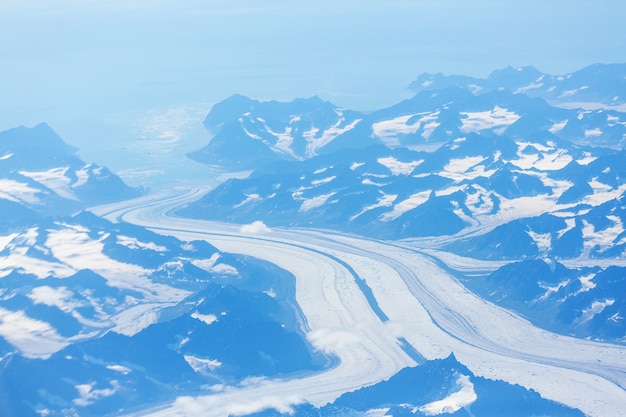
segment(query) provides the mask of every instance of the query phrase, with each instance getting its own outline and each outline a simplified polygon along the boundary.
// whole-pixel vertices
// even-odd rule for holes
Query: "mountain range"
[[[410,85],[417,95],[390,107],[372,112],[348,111],[316,97],[285,102],[261,101],[236,94],[213,107],[203,122],[213,139],[188,157],[224,171],[251,171],[245,178],[231,178],[176,212],[176,216],[236,223],[242,231],[252,224],[267,228],[318,229],[371,240],[384,240],[427,255],[473,293],[555,333],[623,345],[626,340],[626,264],[622,262],[626,251],[626,114],[617,110],[623,102],[625,65],[596,65],[565,76],[550,76],[530,67],[495,71],[487,79],[424,74]],[[112,222],[85,210],[89,207],[139,197],[142,191],[131,188],[107,168],[85,162],[45,123],[32,128],[20,127],[0,134],[0,416],[92,416],[140,413],[191,396],[231,393],[251,385],[294,380],[335,369],[340,359],[315,345],[296,296],[296,277],[268,260],[220,251],[207,240],[184,240],[122,221]],[[543,415],[583,416],[581,411],[544,399],[534,390],[474,373],[453,355],[429,360],[409,348],[407,339],[393,338],[418,365],[403,368],[385,380],[347,392],[325,405],[296,401],[285,410],[264,406],[238,415],[357,416],[416,415],[492,416]],[[387,322],[366,281],[358,285]],[[355,280],[359,277],[348,263],[338,259],[337,263],[350,270]],[[339,282],[326,292],[340,291]]]
[[[626,337],[625,313],[622,302],[607,295],[622,289],[625,271],[621,263],[607,269],[611,259],[622,259],[626,250],[626,191],[625,114],[615,110],[554,107],[534,90],[519,87],[537,75],[537,70],[525,68],[495,71],[477,92],[453,77],[436,77],[430,85],[423,76],[417,79],[424,85],[415,97],[388,108],[354,117],[359,121],[350,129],[342,132],[322,148],[319,155],[294,158],[274,153],[271,163],[257,164],[248,178],[228,180],[179,212],[183,216],[240,223],[263,220],[269,227],[307,227],[338,230],[377,239],[402,239],[475,259],[513,262],[498,273],[465,282],[474,291],[531,319],[535,324],[566,334],[623,342]],[[626,73],[626,66],[594,66],[573,74],[565,86],[585,91]],[[299,114],[302,103],[295,107],[283,102],[282,128],[273,121],[272,132],[286,132],[290,125],[284,121],[307,117]],[[575,266],[557,268],[558,273],[526,275],[526,262],[537,262],[537,271],[565,262]],[[273,120],[266,112],[261,119],[253,112],[262,105],[246,107],[247,120],[257,120],[258,129],[266,129],[260,120]],[[204,123],[218,131],[224,113],[211,111]],[[593,97],[599,104],[608,101],[607,92],[597,87]],[[588,259],[605,259],[604,267],[584,268],[577,264],[594,264]],[[249,133],[246,140],[265,144]],[[230,120],[234,122],[235,107],[231,107]],[[612,83],[618,92],[620,83]]]

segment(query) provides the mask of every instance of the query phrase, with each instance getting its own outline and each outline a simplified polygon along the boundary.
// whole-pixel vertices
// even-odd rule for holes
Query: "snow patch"
[[[217,316],[211,314],[207,315],[197,312],[197,311],[193,313],[192,312],[191,317],[201,321],[208,325],[210,325],[213,323],[218,321],[218,320]]]
[[[157,252],[166,252],[169,250],[165,247],[151,242],[145,243],[138,240],[137,238],[119,235],[117,237],[117,244],[127,247],[134,250],[140,249],[149,250]]]
[[[431,402],[416,409],[426,415],[431,416],[445,414],[451,414],[456,412],[462,408],[470,405],[475,402],[478,397],[474,390],[474,385],[470,380],[469,376],[463,375],[459,375],[455,385],[460,389],[442,400]]]
[[[223,364],[218,360],[204,359],[189,355],[184,355],[184,358],[188,365],[197,373],[205,373],[208,371],[213,371],[217,368]]]
[[[366,212],[377,208],[384,207],[391,207],[396,199],[398,195],[389,195],[381,192],[382,196],[380,197],[376,203],[369,206],[364,207],[359,213],[350,217],[350,221],[352,221]]]
[[[334,191],[330,193],[321,195],[308,199],[300,199],[303,200],[300,209],[299,207],[299,212],[305,212],[310,210],[324,205],[330,198],[336,194]]]
[[[555,134],[559,132],[567,125],[568,121],[567,119],[561,122],[554,123],[553,126],[548,129],[550,133]]]
[[[28,184],[8,179],[0,179],[0,199],[3,199],[19,203],[37,204],[41,201],[35,196],[42,191],[31,187]]]
[[[538,233],[531,231],[527,231],[528,235],[532,238],[536,245],[540,253],[547,253],[552,247],[552,241],[550,233]]]
[[[490,170],[486,171],[484,165],[477,165],[488,159],[483,156],[473,156],[475,157],[470,157],[451,159],[448,164],[444,166],[443,171],[439,172],[440,176],[452,179],[456,182],[459,182],[465,180],[472,180],[478,177],[490,177],[496,170]]]
[[[582,323],[590,320],[596,315],[602,312],[605,308],[614,304],[615,300],[613,299],[607,299],[603,301],[594,301],[591,306],[587,309],[583,310],[579,319]]]
[[[84,407],[92,404],[96,401],[113,395],[119,390],[120,386],[119,382],[115,380],[111,380],[111,388],[99,389],[94,389],[96,384],[95,382],[88,384],[81,384],[74,386],[79,393],[80,397],[73,400],[73,403],[78,406]]]
[[[310,131],[304,133],[303,136],[308,143],[306,147],[306,157],[310,158],[316,156],[318,150],[329,143],[338,136],[354,128],[362,119],[357,119],[347,125],[343,126],[341,124],[345,122],[345,118],[340,114],[340,116],[336,124],[322,132],[321,136],[318,133],[320,129],[314,128]]]
[[[311,185],[316,186],[324,184],[331,182],[335,179],[336,179],[336,176],[331,176],[323,179],[315,180],[311,181]]]
[[[585,166],[589,164],[597,159],[597,157],[593,156],[592,155],[592,154],[586,151],[584,152],[583,153],[583,158],[576,160],[577,163],[581,165],[585,165]]]
[[[410,114],[379,122],[373,124],[372,129],[375,136],[376,136],[388,146],[395,146],[399,145],[398,135],[415,134],[420,128],[420,123],[416,120],[414,124],[409,124],[408,121],[416,115]]]
[[[55,288],[48,286],[34,287],[27,296],[36,304],[40,304],[57,307],[63,312],[70,313],[76,308],[81,306],[82,304],[73,299],[74,293],[66,287],[61,287]]]
[[[51,327],[48,323],[30,318],[22,311],[13,312],[0,307],[0,336],[4,337],[7,341],[18,349],[24,356],[38,358],[46,358],[68,345],[67,341],[59,335],[55,329]]]
[[[395,205],[392,211],[386,213],[381,216],[381,221],[392,221],[396,219],[405,213],[416,208],[421,205],[428,201],[431,195],[432,191],[430,190],[420,192],[416,193],[404,200]]]
[[[624,227],[621,220],[618,216],[610,215],[605,218],[613,222],[613,226],[608,227],[602,230],[595,230],[595,227],[590,223],[583,219],[583,237],[584,241],[583,245],[585,254],[589,254],[591,250],[595,249],[601,252],[611,248],[619,237],[624,231]]]
[[[242,201],[234,206],[233,207],[234,209],[239,208],[249,203],[254,202],[261,200],[261,198],[259,194],[245,194],[246,198]]]
[[[391,156],[390,157],[378,158],[377,162],[382,165],[389,169],[393,175],[410,175],[414,168],[418,166],[425,161],[421,160],[409,162],[404,162],[397,160],[395,157]]]
[[[596,137],[602,136],[603,132],[600,128],[595,128],[593,129],[586,129],[584,132],[585,138]]]
[[[466,133],[473,132],[478,132],[487,129],[492,129],[500,127],[507,127],[516,122],[520,117],[519,115],[506,109],[496,105],[492,110],[481,112],[460,112],[462,119],[461,131]]]
[[[524,142],[517,142],[518,147],[517,160],[511,160],[510,163],[522,169],[529,169],[534,168],[541,171],[559,170],[563,168],[573,161],[573,157],[565,150],[547,146],[538,143]],[[537,152],[527,152],[528,147],[534,148]]]
[[[105,367],[116,372],[117,372],[121,373],[125,375],[129,374],[132,370],[129,368],[125,366],[119,365],[109,365]]]

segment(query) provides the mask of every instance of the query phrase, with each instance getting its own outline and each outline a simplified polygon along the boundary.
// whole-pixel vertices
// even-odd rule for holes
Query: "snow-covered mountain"
[[[300,162],[288,162],[260,168],[247,178],[229,180],[180,213],[186,215],[245,223],[261,219],[271,226],[308,226],[340,229],[366,235],[393,239],[421,236],[437,236],[468,232],[476,228],[493,227],[515,220],[552,213],[564,225],[553,230],[555,241],[565,236],[568,224],[579,217],[577,213],[584,208],[602,210],[603,204],[611,204],[626,191],[622,168],[611,168],[611,162],[624,157],[623,151],[596,150],[563,143],[549,135],[544,139],[515,140],[504,137],[469,134],[450,141],[433,152],[413,151],[403,148],[391,149],[380,146],[359,151],[339,152]],[[484,251],[487,246],[470,243],[465,250]],[[594,237],[587,233],[587,246],[590,250]],[[517,250],[524,250],[518,241],[510,240]],[[496,238],[504,251],[508,246],[501,239]],[[574,248],[570,248],[570,256],[577,256]],[[580,208],[571,214],[572,207]],[[595,210],[583,215],[592,216]]]
[[[441,415],[462,417],[477,416],[522,416],[537,415],[568,416],[584,416],[581,412],[541,398],[537,393],[516,385],[512,385],[475,376],[471,371],[457,361],[453,354],[446,358],[426,362],[417,367],[403,369],[388,380],[343,395],[330,404],[317,408],[307,404],[298,406],[290,413],[280,414],[274,411],[253,414],[262,417],[293,415],[297,417],[356,416],[426,416]]]
[[[147,406],[219,384],[236,384],[249,377],[270,377],[319,368],[327,362],[321,354],[313,352],[303,336],[291,296],[293,280],[286,272],[260,261],[221,253],[204,241],[183,242],[123,223],[113,224],[89,214],[83,214],[7,236],[1,254],[0,340],[2,348],[0,364],[0,410],[3,416],[31,416],[102,415],[140,406]]]
[[[626,301],[622,295],[626,290],[626,267],[612,266],[606,268],[594,267],[567,267],[552,259],[529,259],[508,264],[485,276],[467,276],[463,281],[466,286],[487,299],[520,313],[538,325],[560,333],[567,334],[582,338],[591,338],[621,342],[626,341],[626,327],[624,323],[626,315]]]
[[[420,242],[440,242],[437,247],[464,256],[490,260],[575,259],[622,259],[626,250],[626,195],[626,154],[622,151],[580,147],[556,139],[519,141],[500,136],[470,134],[460,140],[452,140],[431,153],[377,146],[360,151],[339,152],[305,161],[274,164],[255,171],[248,179],[231,179],[182,211],[182,215],[246,223],[263,219],[269,226],[312,227],[346,231],[377,239],[432,238]],[[518,270],[508,268],[508,280],[470,280],[467,285],[487,298],[532,318],[536,324],[559,332],[585,337],[623,341],[626,335],[622,297],[609,297],[623,289],[624,268],[616,268],[610,272],[611,279],[591,280],[586,290],[560,268],[552,278],[539,274],[524,275],[525,264],[521,263]],[[571,271],[571,275],[607,277],[607,270],[582,268]],[[519,291],[519,286],[533,288],[529,294]],[[516,303],[509,302],[513,297],[523,297]],[[554,321],[544,318],[555,313]]]
[[[189,154],[196,161],[229,170],[254,169],[264,164],[282,160],[300,160],[345,149],[362,149],[375,144],[383,144],[389,147],[432,147],[471,133],[505,135],[514,138],[527,138],[539,132],[550,134],[566,141],[595,146],[624,147],[626,143],[626,115],[614,106],[591,106],[589,102],[619,105],[626,101],[626,65],[595,65],[564,77],[542,74],[534,68],[507,69],[496,71],[484,80],[458,76],[422,75],[412,85],[417,92],[416,96],[390,107],[366,114],[339,108],[316,97],[285,102],[268,101],[260,102],[237,94],[214,106],[204,121],[205,126],[214,136],[204,148]],[[578,101],[587,103],[584,109],[556,107],[547,102],[575,105]]]
[[[104,167],[82,161],[76,155],[76,149],[68,145],[46,124],[42,123],[32,128],[20,127],[0,132],[0,208],[5,215],[0,220],[0,224],[13,223],[41,216],[69,214],[89,206],[126,199],[138,196],[139,192],[123,183],[121,179]]]
[[[342,109],[317,97],[306,99],[298,99],[288,103],[275,101],[261,102],[239,95],[235,95],[215,105],[205,119],[203,124],[214,136],[206,147],[187,155],[196,161],[228,169],[248,169],[259,164],[280,160],[300,160],[317,155],[340,134],[353,128],[362,117],[361,113]]]
[[[409,88],[415,91],[436,90],[451,87],[459,87],[478,94],[504,90],[533,97],[540,97],[550,102],[563,104],[574,103],[583,103],[610,106],[622,105],[626,103],[626,64],[595,64],[565,75],[553,75],[542,72],[531,66],[517,68],[509,67],[494,71],[486,78],[478,78],[459,75],[430,74],[426,73],[419,76],[411,83]]]

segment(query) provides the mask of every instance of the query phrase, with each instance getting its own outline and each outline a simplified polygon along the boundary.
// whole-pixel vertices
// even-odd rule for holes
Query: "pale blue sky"
[[[88,122],[98,124],[107,114],[196,103],[213,103],[236,92],[263,99],[286,99],[316,95],[346,107],[365,110],[390,105],[410,95],[405,86],[423,71],[486,76],[490,71],[509,65],[533,65],[544,71],[562,75],[593,63],[626,62],[626,3],[622,0],[527,0],[522,2],[483,0],[296,1],[182,0],[25,0],[0,2],[0,130],[47,121],[74,144]]]

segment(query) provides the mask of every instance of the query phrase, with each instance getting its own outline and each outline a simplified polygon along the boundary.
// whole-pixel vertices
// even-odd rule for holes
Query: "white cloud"
[[[266,226],[262,221],[254,221],[253,223],[244,225],[241,226],[240,231],[241,233],[250,234],[259,234],[268,233],[272,230]]]

